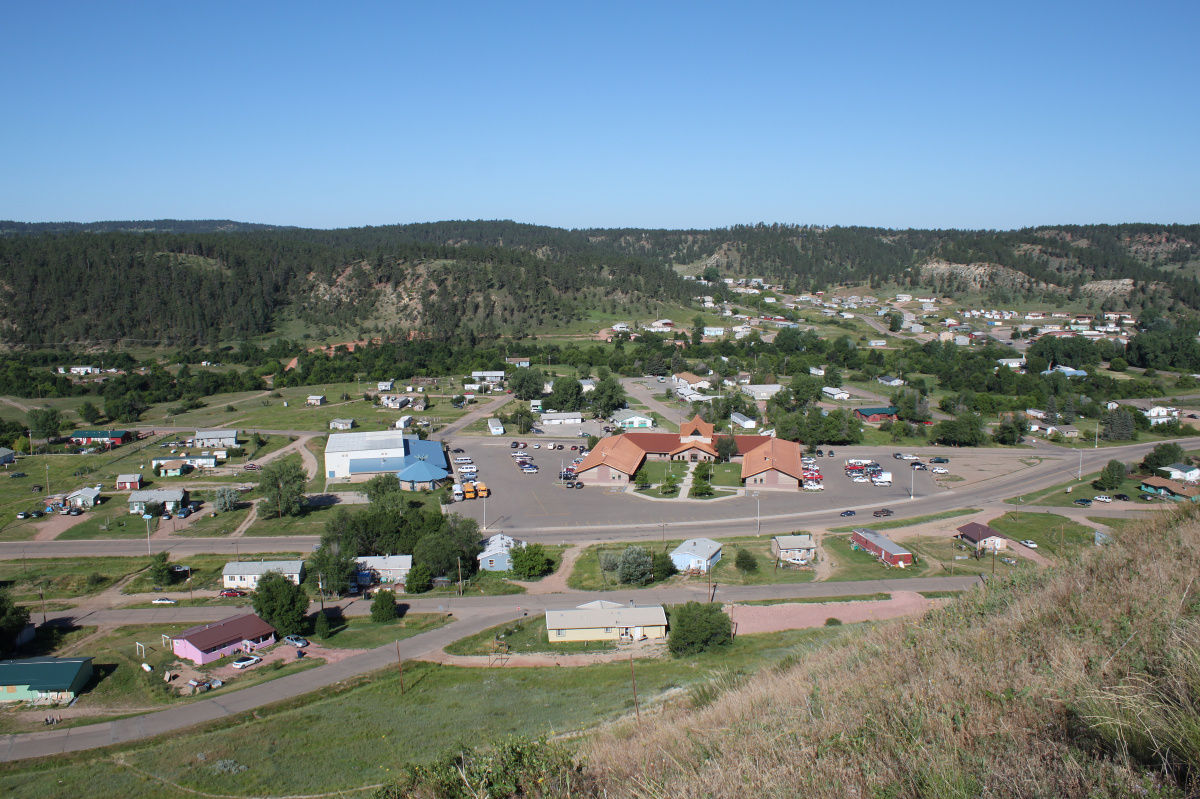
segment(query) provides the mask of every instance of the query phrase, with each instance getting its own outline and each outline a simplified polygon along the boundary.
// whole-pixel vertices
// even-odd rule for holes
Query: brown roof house
[[[757,488],[785,488],[798,489],[802,483],[803,475],[800,444],[773,438],[769,438],[766,442],[746,454],[742,460],[741,479],[745,486]]]
[[[957,528],[958,533],[957,537],[964,542],[970,544],[977,552],[988,551],[994,552],[1007,549],[1007,538],[1003,535],[989,526],[973,522],[971,522]]]
[[[228,618],[219,622],[192,627],[171,638],[172,650],[176,656],[191,660],[198,665],[203,665],[239,651],[249,652],[275,643],[275,629],[255,614],[247,614]]]

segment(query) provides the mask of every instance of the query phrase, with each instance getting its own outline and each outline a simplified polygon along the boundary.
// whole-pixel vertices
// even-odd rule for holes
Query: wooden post
[[[640,725],[640,709],[636,687],[636,676],[634,666],[634,661],[633,654],[631,651],[630,656],[631,679],[634,703],[635,703],[635,711],[639,725]]]
[[[404,694],[403,670],[401,657],[400,655],[399,642],[397,639],[396,644],[397,657],[398,665],[398,669],[400,677],[400,694]]]

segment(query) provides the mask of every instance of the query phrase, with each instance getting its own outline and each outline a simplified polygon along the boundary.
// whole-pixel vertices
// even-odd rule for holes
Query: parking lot
[[[545,435],[518,439],[540,472],[526,475],[515,465],[510,437],[458,437],[449,446],[463,449],[478,468],[479,479],[491,489],[489,500],[476,499],[454,504],[453,510],[487,525],[515,532],[545,528],[596,528],[598,533],[610,526],[677,524],[693,521],[764,517],[808,511],[825,511],[855,508],[869,520],[871,510],[888,507],[899,512],[909,495],[910,479],[918,497],[945,490],[937,486],[930,471],[913,472],[908,462],[892,460],[890,450],[859,448],[838,449],[836,458],[818,458],[825,488],[821,491],[749,491],[746,496],[717,500],[651,499],[626,493],[624,489],[589,486],[579,490],[565,488],[559,479],[560,466],[569,464],[579,454],[569,449],[582,443],[579,437]],[[846,458],[873,458],[894,475],[891,487],[855,483],[843,473]],[[564,451],[547,449],[548,443],[564,444]]]

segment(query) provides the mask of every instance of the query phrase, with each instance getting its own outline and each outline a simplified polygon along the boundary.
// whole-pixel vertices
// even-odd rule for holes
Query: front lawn
[[[335,626],[330,635],[322,639],[316,639],[324,646],[349,649],[369,649],[411,637],[420,633],[439,628],[453,620],[450,614],[428,613],[424,614],[408,614],[403,617],[390,622],[380,623],[371,621],[369,617],[349,617],[339,626]]]
[[[1010,512],[988,522],[989,526],[1013,540],[1032,540],[1038,543],[1038,553],[1064,557],[1078,553],[1082,548],[1094,546],[1094,528],[1082,525],[1058,514]]]
[[[445,648],[448,653],[457,655],[476,656],[488,655],[503,650],[506,644],[511,654],[548,652],[558,654],[613,651],[618,648],[615,643],[608,641],[573,641],[553,642],[548,639],[544,616],[518,618],[455,642]]]

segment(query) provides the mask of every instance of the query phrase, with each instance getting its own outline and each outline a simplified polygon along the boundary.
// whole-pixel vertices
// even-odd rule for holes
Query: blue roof
[[[445,452],[440,442],[420,439],[413,437],[406,437],[407,450],[410,456],[421,458],[432,464],[443,467],[447,465]]]
[[[406,456],[393,456],[395,457],[353,459],[349,461],[349,470],[350,474],[364,473],[399,472],[416,460]]]
[[[426,461],[419,460],[412,463],[399,472],[398,479],[407,482],[428,482],[442,480],[449,476],[447,471]]]

